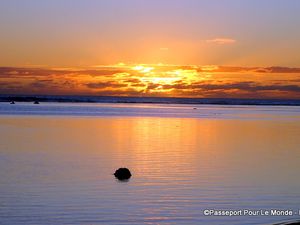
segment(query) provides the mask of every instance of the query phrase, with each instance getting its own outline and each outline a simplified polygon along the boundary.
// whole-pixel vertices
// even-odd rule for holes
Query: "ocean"
[[[274,224],[282,222],[299,220],[300,184],[298,177],[300,170],[300,138],[300,106],[276,104],[269,105],[207,104],[181,104],[169,102],[147,102],[143,101],[138,104],[126,103],[122,102],[65,102],[41,101],[39,105],[31,102],[17,102],[13,105],[6,102],[0,103],[0,224],[25,225],[41,224],[45,225],[60,224],[78,225],[119,224],[200,224],[216,225],[225,224]],[[112,174],[120,167],[129,167],[133,176],[126,182],[119,182]],[[212,212],[236,212],[236,216],[216,215]],[[280,215],[266,215],[261,212],[271,212],[276,209]],[[249,214],[243,214],[248,210]]]

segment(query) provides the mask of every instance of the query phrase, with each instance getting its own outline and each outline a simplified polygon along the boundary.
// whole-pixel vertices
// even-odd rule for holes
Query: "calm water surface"
[[[289,220],[298,220],[300,216],[214,217],[204,216],[203,211],[207,209],[291,209],[298,211],[300,207],[300,149],[300,112],[299,107],[226,107],[202,106],[194,110],[189,106],[172,105],[168,106],[128,105],[102,105],[92,104],[86,107],[80,104],[53,104],[33,106],[28,104],[19,105],[15,108],[1,104],[0,109],[0,185],[0,224],[16,225],[21,224],[68,224],[72,225],[121,224],[267,224]],[[123,166],[130,168],[134,176],[128,182],[118,182],[112,175],[116,169]]]

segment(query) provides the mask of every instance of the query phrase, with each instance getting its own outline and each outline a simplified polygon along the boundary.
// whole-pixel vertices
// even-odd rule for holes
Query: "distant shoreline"
[[[121,103],[144,104],[197,104],[201,105],[205,104],[220,105],[253,105],[264,106],[262,105],[271,106],[300,106],[300,99],[252,99],[218,98],[189,98],[155,97],[127,97],[105,96],[82,96],[44,95],[0,95],[0,102],[9,102],[13,101],[18,102],[32,102],[36,101],[41,102],[82,103]]]

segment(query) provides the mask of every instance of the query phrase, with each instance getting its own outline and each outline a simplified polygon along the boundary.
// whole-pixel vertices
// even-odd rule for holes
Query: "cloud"
[[[236,41],[235,39],[227,38],[214,38],[216,39],[212,39],[206,40],[207,43],[211,43],[221,45],[233,44],[237,42]]]
[[[284,67],[247,67],[227,66],[201,66],[195,67],[195,66],[192,68],[191,66],[190,69],[193,69],[194,68],[197,72],[208,72],[212,73],[216,72],[221,73],[219,72],[234,73],[239,73],[250,72],[254,74],[255,73],[263,73],[267,74],[278,73],[284,74],[289,73],[300,73],[300,68]],[[188,69],[186,66],[185,69]]]
[[[255,82],[250,81],[242,82],[220,83],[212,83],[209,82],[197,82],[190,84],[179,82],[174,85],[163,85],[163,89],[168,91],[169,95],[174,96],[190,97],[191,96],[196,97],[219,98],[300,98],[300,85],[290,84],[284,85],[275,83],[268,85],[262,84]]]
[[[29,68],[9,67],[0,67],[0,77],[14,78],[29,77],[40,77],[54,75],[80,75],[101,76],[111,76],[119,73],[123,73],[127,72],[127,70],[119,68],[115,68],[113,67],[109,68],[105,67],[97,69],[67,69],[69,68],[63,69],[41,68]]]
[[[147,90],[152,90],[156,89],[162,85],[155,83],[150,83],[152,82],[148,83],[147,88]]]
[[[127,84],[114,82],[112,81],[109,81],[105,82],[94,82],[88,83],[85,85],[89,88],[93,89],[97,89],[114,88],[119,88],[126,87],[129,85]]]
[[[300,73],[300,68],[296,68],[284,67],[266,67],[268,68],[262,68],[265,70],[260,72],[271,73]],[[258,70],[257,72],[259,72]]]
[[[101,68],[103,69],[93,70],[86,70],[76,71],[76,74],[80,74],[94,76],[110,76],[121,73],[125,73],[129,71],[128,70],[115,68]]]
[[[0,76],[1,78],[5,77],[9,78],[13,78],[32,77],[40,77],[47,76],[55,74],[60,74],[62,75],[68,73],[68,71],[56,70],[47,69],[41,68],[27,68],[9,67],[0,67]]]
[[[149,73],[143,74],[132,70],[132,66],[118,66],[90,68],[80,68],[76,69],[68,68],[30,68],[0,67],[0,94],[78,94],[92,95],[96,94],[100,95],[153,96],[192,97],[249,97],[254,98],[259,96],[266,97],[277,97],[296,98],[300,97],[300,68],[280,67],[281,66],[267,67],[209,66],[185,65],[150,65],[153,70]],[[157,78],[162,78],[161,81]]]
[[[126,68],[117,66],[113,67],[108,67],[104,66],[96,69],[68,69],[34,68],[3,67],[0,67],[0,79],[8,78],[13,79],[39,79],[50,78],[54,79],[55,76],[59,77],[62,79],[67,79],[66,76],[74,78],[81,76],[90,76],[91,78],[96,77],[103,77],[112,78],[116,76],[120,77],[124,77],[124,79],[129,79],[144,76],[144,74],[137,71],[132,70],[131,67]],[[204,72],[215,73],[222,73],[220,72],[229,73],[260,73],[271,74],[275,73],[282,74],[287,74],[296,73],[300,74],[300,68],[284,67],[277,66],[269,67],[248,67],[226,66],[204,66],[188,65],[184,66],[180,65],[153,65],[153,70],[151,71],[161,75],[166,74],[170,74],[170,72],[178,70],[193,71],[200,73]],[[138,79],[136,81],[132,83],[138,83]]]
[[[253,82],[234,82],[236,83],[222,84],[198,84],[192,85],[192,88],[198,88],[206,90],[237,90],[250,92],[265,91],[279,91],[296,92],[300,92],[300,86],[296,85],[282,85],[280,84],[264,85]]]
[[[126,88],[128,89],[116,90],[100,90],[95,93],[101,96],[146,96],[144,92],[143,94],[143,91],[139,91],[132,88]]]
[[[292,92],[299,92],[300,94],[300,86],[292,84],[287,85],[277,84],[276,83],[269,85],[265,85],[250,81],[244,81],[246,82],[242,82],[220,83],[197,82],[190,84],[182,83],[178,83],[174,85],[163,85],[164,89],[191,90],[211,91],[222,90],[222,91],[235,90],[251,92],[264,91],[271,91]]]

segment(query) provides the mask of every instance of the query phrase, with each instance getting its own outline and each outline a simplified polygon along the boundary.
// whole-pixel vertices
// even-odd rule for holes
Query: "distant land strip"
[[[0,102],[9,102],[13,101],[18,102],[31,102],[35,101],[44,102],[50,102],[73,103],[119,103],[154,104],[201,104],[224,105],[249,105],[288,106],[300,106],[300,99],[249,99],[227,98],[186,98],[158,97],[127,97],[105,96],[70,96],[42,95],[0,95]]]

